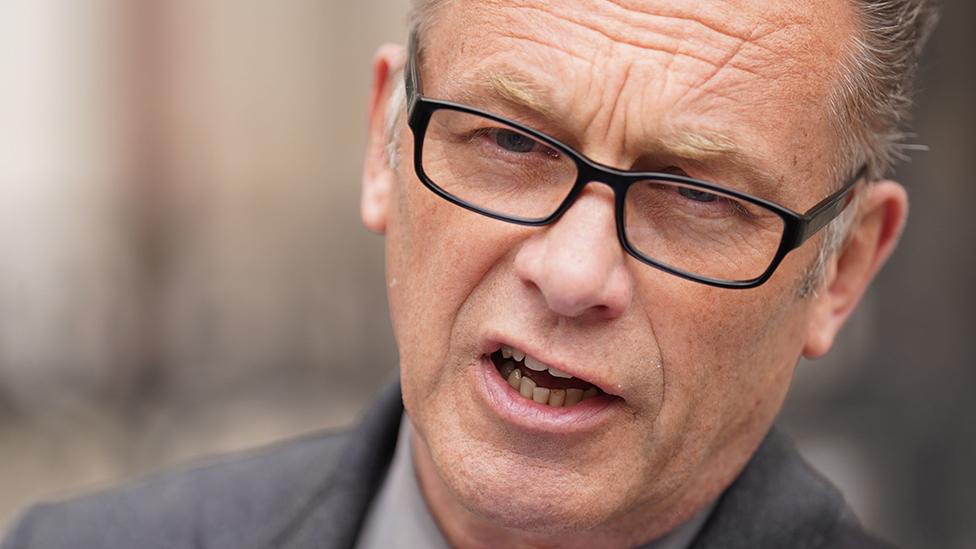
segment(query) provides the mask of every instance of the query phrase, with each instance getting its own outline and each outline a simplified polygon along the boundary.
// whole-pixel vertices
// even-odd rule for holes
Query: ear
[[[882,181],[866,185],[864,193],[859,204],[859,210],[844,247],[827,262],[823,290],[814,298],[803,353],[806,358],[813,359],[821,357],[829,351],[837,334],[861,298],[874,277],[887,260],[897,244],[907,217],[908,205],[907,194],[902,186],[892,181]]]
[[[367,147],[362,178],[361,217],[364,225],[373,232],[380,234],[385,233],[388,214],[390,192],[395,181],[395,172],[389,161],[387,145],[390,141],[387,124],[387,110],[390,94],[396,86],[395,76],[405,63],[405,53],[403,47],[392,44],[385,44],[375,53],[372,65],[372,84],[369,107]]]

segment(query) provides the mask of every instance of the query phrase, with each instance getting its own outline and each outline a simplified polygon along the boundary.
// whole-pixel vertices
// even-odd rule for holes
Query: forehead
[[[521,106],[567,127],[558,128],[584,148],[622,151],[632,161],[669,135],[686,135],[704,147],[734,144],[738,149],[752,151],[753,160],[772,173],[797,170],[827,155],[826,144],[830,128],[828,98],[837,83],[839,64],[850,35],[851,16],[844,2],[692,1],[483,1],[457,0],[447,3],[425,40],[426,94],[470,103],[482,100]]]

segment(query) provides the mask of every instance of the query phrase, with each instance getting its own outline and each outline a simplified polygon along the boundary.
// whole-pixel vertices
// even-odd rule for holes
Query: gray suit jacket
[[[1,549],[264,549],[353,548],[367,510],[391,460],[403,407],[398,384],[387,387],[356,429],[346,432],[316,435],[243,454],[235,455],[186,470],[163,474],[107,492],[60,503],[40,505],[24,515]],[[846,506],[840,493],[805,463],[785,437],[773,429],[735,483],[723,495],[693,545],[693,549],[715,548],[744,549],[781,548],[879,548],[885,546],[864,533]]]

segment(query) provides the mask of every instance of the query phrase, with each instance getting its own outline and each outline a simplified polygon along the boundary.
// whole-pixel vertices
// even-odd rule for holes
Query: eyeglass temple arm
[[[829,196],[809,210],[803,217],[803,225],[794,246],[797,247],[801,245],[839,215],[850,203],[853,198],[853,192],[858,182],[867,174],[867,166],[860,169],[854,177],[833,195]]]

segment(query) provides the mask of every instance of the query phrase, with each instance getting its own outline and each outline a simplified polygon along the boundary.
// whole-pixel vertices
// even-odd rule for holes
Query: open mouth
[[[526,355],[520,350],[507,346],[503,346],[489,356],[502,378],[524,398],[552,407],[567,407],[574,406],[580,402],[604,394],[598,387],[586,381],[574,377]]]

